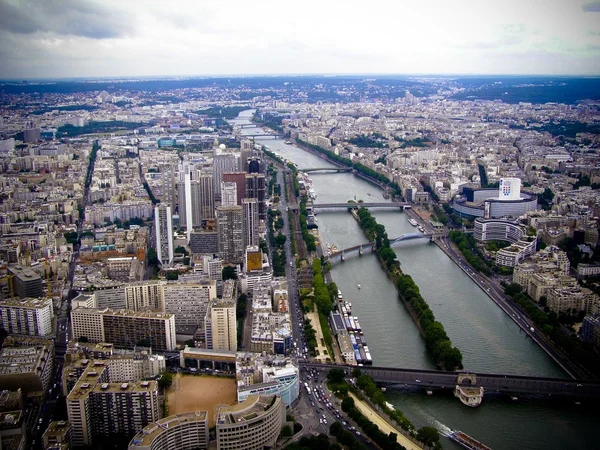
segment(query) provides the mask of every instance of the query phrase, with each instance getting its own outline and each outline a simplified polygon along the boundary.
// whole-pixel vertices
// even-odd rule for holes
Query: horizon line
[[[508,74],[472,73],[374,73],[363,72],[345,73],[290,73],[282,74],[264,73],[242,74],[220,74],[204,75],[200,74],[190,75],[117,75],[95,76],[73,76],[51,77],[10,77],[6,78],[0,77],[0,82],[16,82],[20,83],[32,81],[69,81],[92,80],[109,80],[126,79],[133,82],[137,79],[165,79],[169,80],[184,79],[211,79],[234,78],[258,78],[263,77],[274,78],[297,77],[398,77],[406,78],[423,77],[435,78],[436,77],[459,78],[467,78],[474,77],[478,78],[495,77],[505,77],[509,78],[516,77],[541,78],[600,78],[600,73],[596,74],[537,74],[515,73]]]

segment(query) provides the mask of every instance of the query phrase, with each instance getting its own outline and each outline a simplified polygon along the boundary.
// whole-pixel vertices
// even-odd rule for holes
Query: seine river
[[[509,319],[475,283],[468,277],[434,244],[419,240],[407,242],[394,248],[403,271],[413,277],[438,320],[442,322],[453,344],[462,350],[464,368],[481,372],[556,377],[566,377],[563,371]],[[385,392],[389,402],[405,413],[415,426],[435,426],[443,435],[450,429],[462,430],[495,450],[592,448],[597,438],[595,429],[600,421],[600,413],[569,402],[559,403],[546,401],[519,399],[515,401],[503,396],[485,396],[480,408],[468,408],[450,395],[427,396],[421,389],[391,390]],[[427,355],[423,340],[404,306],[398,301],[395,286],[390,282],[372,253],[350,258],[332,268],[332,276],[346,300],[352,303],[353,315],[359,317],[375,366],[433,369],[434,365]],[[311,177],[317,197],[315,203],[345,202],[351,199],[384,202],[381,189],[351,173],[323,174],[313,173]],[[357,223],[347,211],[318,212],[319,232],[324,243],[335,244],[340,250],[367,241]],[[303,168],[328,167],[329,163],[315,155],[279,140],[266,138],[257,141]],[[385,227],[390,238],[415,230],[401,211],[375,210],[371,212]],[[245,111],[234,122],[240,124],[248,123],[251,112]],[[462,448],[443,437],[443,448],[454,449]],[[247,128],[244,133],[250,135],[258,131]]]

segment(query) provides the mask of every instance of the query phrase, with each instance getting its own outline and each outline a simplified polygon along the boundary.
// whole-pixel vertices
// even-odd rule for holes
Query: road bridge
[[[321,168],[311,168],[301,169],[301,171],[306,173],[323,172],[352,172],[354,169],[350,167],[323,167]]]
[[[327,260],[332,264],[343,261],[349,256],[360,255],[364,254],[364,252],[370,252],[375,251],[375,246],[373,242],[369,242],[363,244],[357,245],[334,252],[328,255]],[[419,239],[425,239],[430,242],[433,238],[435,234],[429,233],[414,232],[416,233],[407,233],[390,240],[390,246],[401,242]]]
[[[379,208],[396,209],[400,209],[411,208],[411,204],[404,202],[389,202],[385,203],[381,202],[365,202],[361,203],[328,203],[308,204],[307,207],[310,206],[314,209],[322,210],[327,209],[340,209],[344,208],[357,209],[361,207],[370,208]]]
[[[600,397],[600,382],[571,379],[552,378],[469,372],[464,371],[456,372],[415,369],[406,369],[366,366],[360,367],[348,365],[337,365],[300,362],[300,367],[308,368],[326,372],[333,368],[342,368],[349,377],[354,369],[360,369],[361,373],[371,376],[377,383],[392,386],[417,386],[429,390],[452,390],[457,384],[459,377],[464,378],[467,384],[471,376],[476,380],[475,386],[484,388],[484,394],[503,393],[509,395],[522,394],[520,395],[541,396],[547,398],[570,398],[579,401],[587,399],[597,401]]]

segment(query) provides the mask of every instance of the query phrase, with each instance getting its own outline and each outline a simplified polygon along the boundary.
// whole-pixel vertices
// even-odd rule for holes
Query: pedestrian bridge
[[[392,386],[417,386],[434,392],[438,390],[453,390],[457,384],[483,387],[484,396],[499,393],[514,396],[518,394],[548,398],[568,398],[578,401],[588,400],[597,402],[600,397],[600,382],[571,379],[536,377],[499,374],[492,374],[461,371],[457,372],[391,368],[368,366],[360,367],[348,365],[339,365],[299,362],[300,367],[315,369],[319,371],[326,372],[333,368],[342,368],[350,377],[354,369],[360,369],[361,373],[371,376],[377,383]]]
[[[375,249],[375,244],[371,242],[366,243],[343,249],[328,255],[328,261],[333,264],[343,261],[349,256],[362,255],[366,252],[373,252]],[[390,246],[401,242],[419,239],[425,239],[430,242],[434,236],[432,233],[426,233],[416,232],[414,233],[407,233],[390,240]]]

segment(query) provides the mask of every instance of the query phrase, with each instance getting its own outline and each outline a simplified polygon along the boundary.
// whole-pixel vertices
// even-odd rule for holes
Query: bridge
[[[301,169],[301,171],[306,173],[317,172],[352,172],[354,169],[350,167],[330,167],[328,168],[313,168]]]
[[[373,242],[366,243],[343,249],[329,254],[327,260],[333,264],[341,261],[345,261],[346,258],[351,255],[363,255],[365,251],[370,252],[375,250],[375,246]],[[417,232],[413,233],[407,233],[390,240],[390,244],[391,246],[397,243],[410,240],[421,239],[426,239],[429,241],[433,239],[435,235],[431,233],[426,233]]]
[[[411,204],[404,202],[389,202],[385,203],[381,202],[365,202],[361,203],[321,203],[317,204],[307,205],[307,207],[310,206],[314,209],[322,210],[325,209],[340,209],[344,208],[357,209],[361,207],[370,208],[376,208],[399,209],[411,208]]]
[[[551,378],[470,372],[455,372],[377,367],[371,366],[358,367],[349,365],[336,365],[316,363],[299,362],[300,367],[315,369],[319,371],[326,372],[333,368],[342,368],[349,377],[354,369],[360,369],[361,373],[371,376],[376,383],[394,386],[416,386],[428,390],[453,390],[460,380],[460,385],[483,387],[484,395],[488,394],[499,393],[510,395],[518,394],[551,398],[570,398],[575,400],[596,399],[600,398],[600,382],[570,379]]]
[[[248,128],[257,128],[260,126],[257,124],[252,123],[250,124],[246,124],[236,125],[236,127],[241,129]]]

